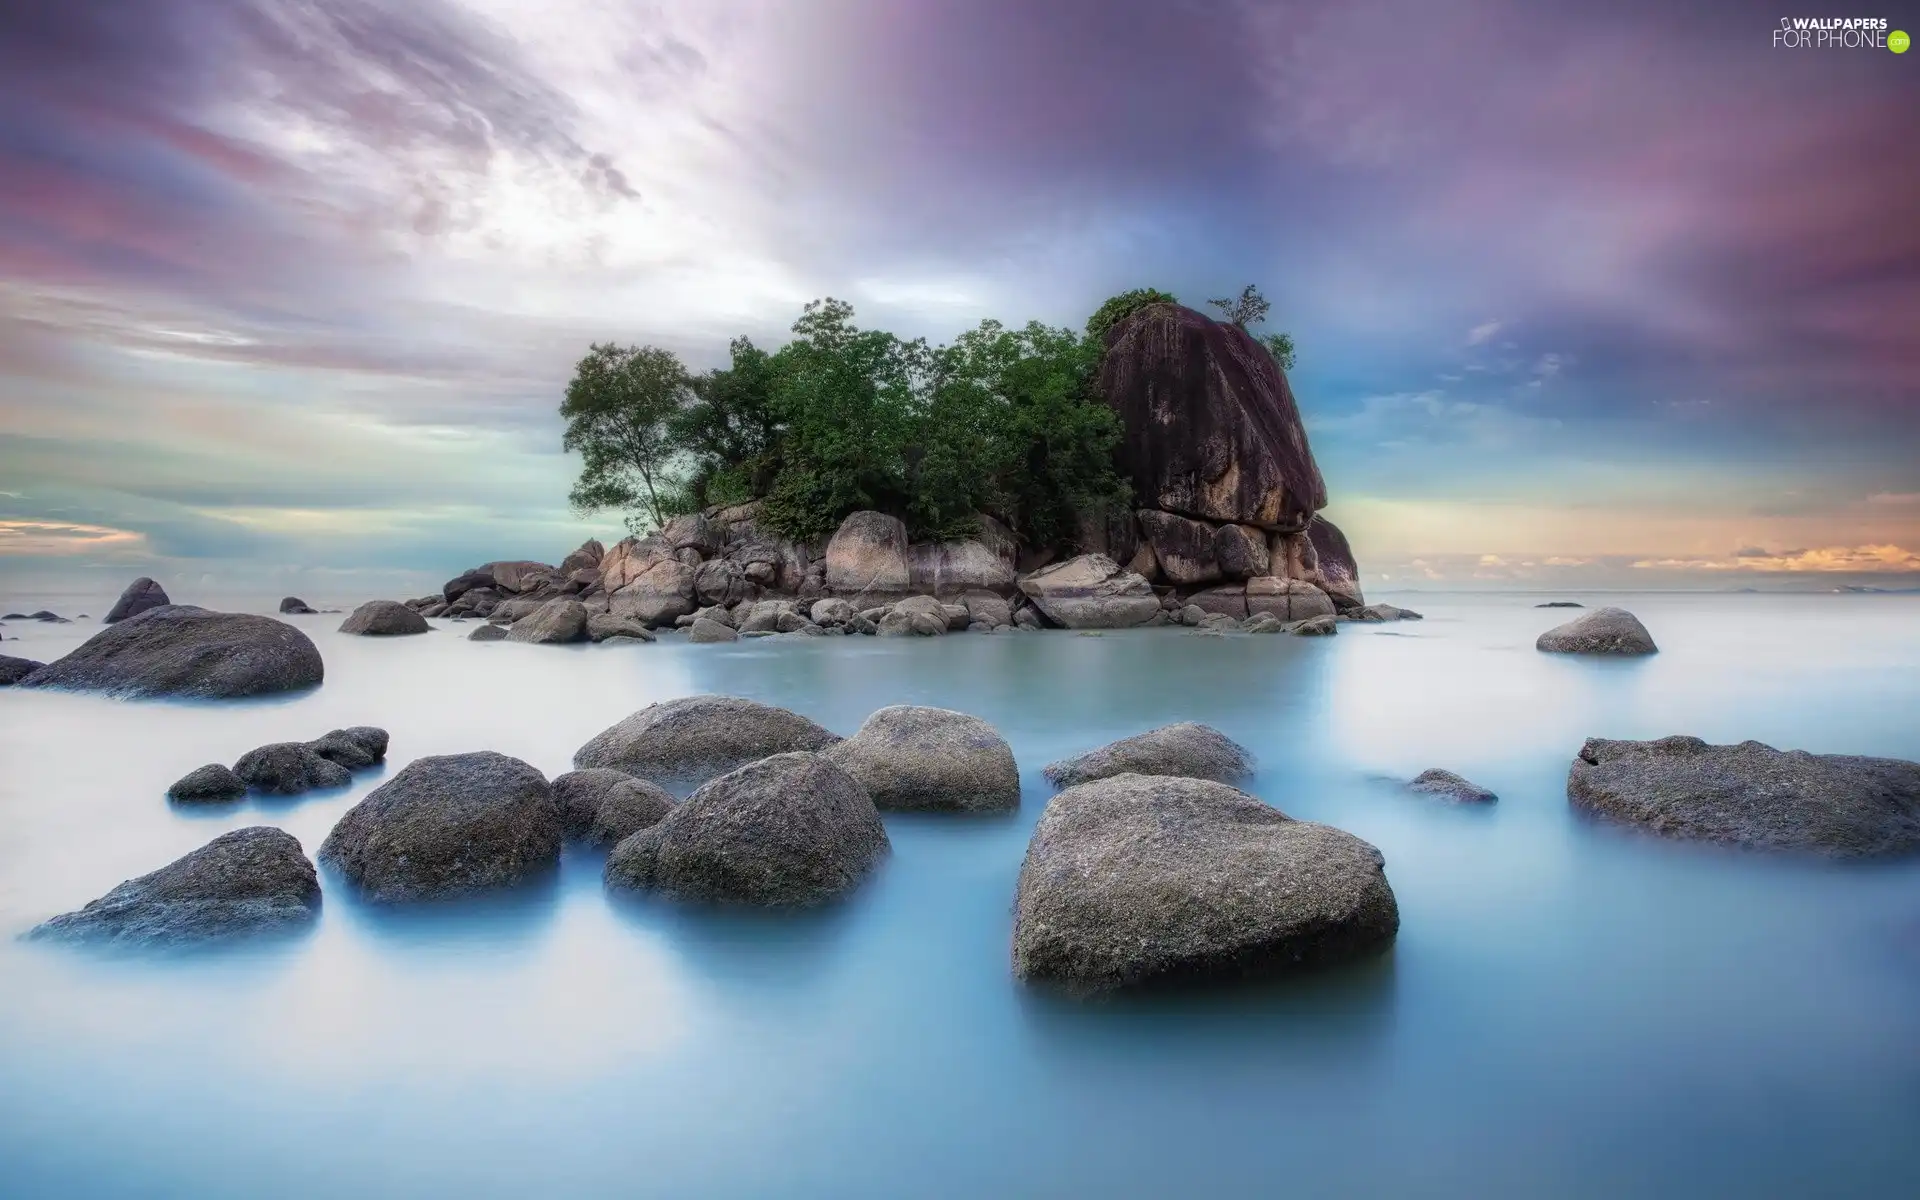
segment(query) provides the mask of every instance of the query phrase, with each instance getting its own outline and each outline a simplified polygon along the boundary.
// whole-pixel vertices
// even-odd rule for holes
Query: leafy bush
[[[1107,335],[1112,327],[1139,309],[1155,303],[1178,303],[1178,299],[1169,293],[1152,288],[1141,288],[1120,293],[1106,300],[1087,321],[1086,330],[1087,339],[1098,347],[1104,347]]]

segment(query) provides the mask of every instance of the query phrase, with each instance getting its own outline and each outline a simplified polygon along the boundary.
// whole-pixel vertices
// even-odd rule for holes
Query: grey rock
[[[563,773],[551,782],[552,793],[566,837],[608,848],[641,829],[657,823],[674,806],[674,798],[660,786],[611,768],[594,768]]]
[[[702,781],[745,764],[778,753],[821,750],[842,739],[799,714],[737,697],[700,695],[649,705],[598,734],[574,754],[575,768],[609,767],[668,786]]]
[[[1247,525],[1227,524],[1215,529],[1213,537],[1213,557],[1218,564],[1221,575],[1230,580],[1243,579],[1268,575],[1270,571],[1270,556],[1265,532]]]
[[[945,542],[911,544],[907,552],[909,586],[914,590],[937,595],[949,595],[975,589],[1003,592],[1012,591],[1017,583],[1013,561],[977,539]]]
[[[523,597],[516,597],[498,602],[489,610],[488,619],[493,623],[505,625],[515,624],[531,616],[545,605],[547,601],[535,598]]]
[[[1536,608],[1584,608],[1585,606],[1581,602],[1559,601],[1552,601],[1535,605]]]
[[[535,610],[513,623],[507,637],[507,641],[530,644],[565,644],[583,640],[587,637],[589,613],[582,603],[570,597],[558,597],[544,602]]]
[[[1262,612],[1252,615],[1242,627],[1244,632],[1259,634],[1277,634],[1287,631],[1287,623],[1269,613]]]
[[[146,611],[171,604],[166,592],[159,584],[150,578],[140,577],[126,588],[103,620],[105,624],[113,624]]]
[[[431,628],[420,614],[397,602],[385,600],[367,601],[354,610],[340,627],[340,632],[368,636],[395,636],[427,633]]]
[[[0,655],[0,686],[9,686],[17,683],[45,665],[39,661],[11,656]]]
[[[972,620],[966,605],[954,603],[942,604],[948,631],[963,631]]]
[[[101,691],[125,696],[224,699],[279,693],[321,684],[325,668],[317,648],[305,634],[285,622],[259,615],[213,612],[192,606],[178,605],[152,609],[103,629],[69,654],[21,679],[19,686]]]
[[[1251,752],[1208,725],[1183,721],[1119,740],[1089,752],[1051,764],[1044,769],[1045,777],[1058,786],[1066,787],[1123,774],[1190,777],[1232,784],[1253,774],[1254,760]]]
[[[612,889],[654,892],[684,901],[790,907],[814,906],[835,899],[858,885],[889,852],[889,841],[875,806],[860,785],[846,772],[817,753],[783,753],[755,761],[706,783],[656,824],[621,841],[609,855],[604,880]]]
[[[508,629],[502,625],[486,624],[475,629],[468,636],[468,640],[479,642],[504,641],[508,638]]]
[[[311,923],[320,908],[321,892],[316,873],[295,837],[275,828],[257,826],[229,832],[152,873],[125,882],[78,911],[56,917],[30,931],[32,938],[125,946],[178,946],[294,930]]]
[[[593,613],[588,615],[584,626],[586,635],[593,642],[598,643],[622,638],[645,642],[657,641],[655,633],[636,620],[611,614]]]
[[[1667,837],[1707,841],[1761,850],[1793,852],[1837,858],[1882,857],[1920,852],[1920,763],[1896,759],[1779,750],[1756,741],[1716,746],[1694,737],[1674,736],[1651,741],[1588,739],[1571,766],[1567,794],[1574,808],[1635,825]]]
[[[230,802],[244,796],[248,789],[246,783],[224,764],[208,764],[192,771],[174,783],[167,791],[168,798],[176,802],[189,804]]]
[[[1033,832],[1016,891],[1013,968],[1017,977],[1088,993],[1146,985],[1265,977],[1379,953],[1393,942],[1400,922],[1379,849],[1345,831],[1293,818],[1234,788],[1207,780],[1127,774],[1082,784],[1054,796]]]
[[[975,590],[964,593],[961,597],[961,602],[969,616],[971,623],[997,627],[1009,625],[1013,622],[1012,608],[1005,598],[991,591]]]
[[[822,626],[845,625],[854,618],[855,612],[851,603],[843,598],[832,597],[817,600],[812,604],[809,614],[812,621]]]
[[[269,794],[292,795],[312,790],[345,786],[352,781],[347,768],[318,754],[306,743],[287,742],[266,745],[247,752],[234,765],[234,774],[255,790]]]
[[[1149,583],[1139,574],[1124,570],[1103,555],[1084,555],[1045,567],[1022,578],[1019,587],[1050,620],[1068,628],[1119,628],[1144,624],[1161,606]]]
[[[369,902],[402,903],[466,895],[513,886],[550,871],[558,864],[562,824],[545,777],[527,763],[492,751],[418,758],[354,806],[338,822],[321,847],[320,860],[342,874]]]
[[[390,738],[386,730],[369,726],[357,726],[343,729],[336,729],[306,744],[314,753],[351,771],[373,766],[384,759]]]
[[[1338,625],[1335,615],[1329,614],[1311,618],[1294,623],[1290,631],[1299,636],[1328,636],[1338,634]]]
[[[1248,580],[1246,584],[1246,601],[1249,614],[1266,612],[1284,621],[1300,621],[1322,616],[1333,616],[1336,610],[1332,597],[1311,583],[1296,579],[1263,576]]]
[[[1497,794],[1453,772],[1438,768],[1431,768],[1422,772],[1408,783],[1408,788],[1413,791],[1441,796],[1458,803],[1489,803],[1497,801]]]
[[[1542,652],[1585,654],[1638,655],[1657,653],[1657,648],[1647,629],[1629,611],[1609,606],[1596,609],[1540,635],[1535,645]]]
[[[709,618],[702,617],[695,620],[689,631],[689,641],[698,644],[705,644],[737,641],[740,635],[733,627]]]
[[[1024,607],[1019,609],[1014,613],[1013,622],[1014,627],[1023,630],[1038,630],[1042,628],[1042,621],[1034,608]]]
[[[904,524],[897,518],[873,511],[859,511],[848,515],[830,541],[826,551],[825,586],[833,592],[845,594],[892,594],[904,591],[912,584],[908,558],[908,539]]]
[[[1020,796],[1018,769],[1007,741],[989,724],[977,717],[945,709],[899,704],[874,711],[855,735],[821,752],[859,782],[879,809],[979,811],[1018,808]]]

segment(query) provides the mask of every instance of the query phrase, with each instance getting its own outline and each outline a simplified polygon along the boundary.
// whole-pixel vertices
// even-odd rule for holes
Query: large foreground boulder
[[[1752,740],[1735,745],[1713,745],[1691,736],[1673,736],[1651,741],[1588,739],[1572,764],[1568,781],[1568,799],[1576,808],[1644,828],[1667,837],[1709,841],[1760,850],[1792,851],[1842,859],[1887,856],[1920,852],[1920,763],[1896,759],[1783,751]]]
[[[1040,569],[1019,580],[1021,589],[1054,623],[1069,628],[1123,628],[1144,624],[1161,611],[1160,601],[1145,578],[1123,568],[1102,554],[1084,555]]]
[[[620,842],[609,856],[604,879],[613,889],[655,892],[685,901],[799,907],[822,904],[854,888],[889,851],[889,841],[874,804],[854,778],[822,756],[810,753],[784,753],[756,761],[706,783],[654,825]]]
[[[658,822],[675,804],[673,797],[657,785],[611,768],[591,768],[562,774],[552,781],[552,794],[560,815],[565,836],[602,847],[615,845],[631,834]]]
[[[366,636],[399,636],[428,633],[431,628],[424,617],[399,602],[386,600],[374,600],[361,604],[340,626],[340,632]]]
[[[897,518],[873,511],[860,511],[848,515],[829,543],[826,552],[825,586],[833,592],[845,594],[896,594],[906,591],[911,585],[907,532],[903,523]]]
[[[127,587],[103,619],[105,624],[113,624],[146,611],[171,604],[167,594],[157,582],[147,577],[140,577]]]
[[[1122,775],[1072,787],[1051,800],[1030,841],[1017,886],[1013,965],[1016,976],[1086,992],[1148,984],[1257,977],[1384,951],[1398,932],[1399,914],[1379,850],[1360,838],[1328,826],[1297,820],[1225,784],[1188,778]]]
[[[105,628],[69,654],[24,678],[19,686],[101,691],[132,697],[238,698],[304,689],[322,683],[324,666],[315,644],[294,626],[262,615],[212,612],[194,606],[178,605],[152,609]]]
[[[1542,652],[1617,655],[1642,655],[1656,653],[1657,647],[1648,631],[1633,614],[1621,608],[1609,606],[1596,609],[1540,635],[1535,646]]]
[[[1110,329],[1097,385],[1102,398],[1120,415],[1125,432],[1116,454],[1121,467],[1148,508],[1214,521],[1251,525],[1266,529],[1301,529],[1328,500],[1324,483],[1311,453],[1304,426],[1287,381],[1271,354],[1242,328],[1214,321],[1190,308],[1167,303],[1145,306]]]
[[[0,655],[0,686],[8,686],[18,683],[29,675],[43,667],[44,663],[34,660],[4,655]]]
[[[337,823],[321,847],[320,860],[342,874],[368,901],[398,903],[454,897],[514,886],[555,868],[561,848],[561,820],[545,777],[527,763],[492,751],[418,758],[348,811]]]
[[[989,724],[977,717],[945,709],[899,704],[873,712],[855,735],[824,750],[824,756],[846,770],[864,788],[879,809],[976,811],[1017,809],[1021,795],[1018,770],[1008,742]]]
[[[244,753],[234,766],[233,773],[252,789],[266,794],[293,795],[311,790],[346,786],[352,782],[348,768],[318,754],[308,744],[289,742],[265,745]]]
[[[271,827],[252,827],[230,832],[154,872],[123,883],[80,910],[55,917],[31,931],[31,938],[126,945],[183,945],[294,929],[312,922],[321,904],[321,891],[314,868],[293,835]]]
[[[1253,754],[1212,727],[1194,722],[1183,722],[1158,728],[1046,766],[1043,775],[1060,788],[1123,774],[1190,777],[1225,783],[1238,782],[1254,773]]]
[[[575,768],[608,767],[665,785],[698,783],[752,761],[780,753],[821,750],[842,739],[798,713],[737,697],[699,695],[647,706],[598,734],[575,753]]]

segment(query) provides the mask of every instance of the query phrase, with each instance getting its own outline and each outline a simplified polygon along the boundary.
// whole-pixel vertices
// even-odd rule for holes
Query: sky
[[[984,317],[1078,326],[1112,292],[1156,285],[1195,305],[1257,283],[1300,348],[1292,378],[1331,497],[1370,587],[1812,587],[1920,584],[1920,52],[1773,46],[1779,12],[1750,3],[1577,3],[1572,0],[1364,0],[1340,6],[1228,0],[698,0],[655,4],[544,0],[14,0],[0,17],[0,569],[7,589],[148,575],[193,586],[283,585],[341,599],[423,588],[489,558],[557,559],[587,536],[618,536],[618,514],[574,515],[556,408],[573,363],[594,340],[670,346],[697,369],[721,363],[733,335],[776,346],[806,300],[850,300],[862,323],[943,342]],[[1920,33],[1920,5],[1871,13]]]

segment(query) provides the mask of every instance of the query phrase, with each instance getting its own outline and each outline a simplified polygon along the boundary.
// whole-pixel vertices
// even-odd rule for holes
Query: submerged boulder
[[[1596,609],[1540,635],[1535,646],[1542,652],[1583,654],[1640,655],[1656,653],[1657,648],[1650,634],[1634,615],[1624,609],[1610,606]]]
[[[575,752],[575,768],[609,767],[666,785],[698,782],[729,771],[741,765],[779,753],[820,750],[841,740],[839,736],[792,711],[737,697],[698,695],[646,706],[597,735]]]
[[[585,627],[586,635],[590,641],[597,643],[623,638],[646,642],[657,641],[655,633],[638,620],[611,614],[592,613],[587,616]]]
[[[399,636],[428,633],[431,628],[424,617],[399,602],[387,600],[373,600],[359,605],[340,627],[340,632],[366,636]]]
[[[1097,991],[1151,984],[1260,977],[1382,952],[1398,934],[1399,912],[1377,847],[1331,826],[1296,820],[1235,788],[1207,780],[1128,774],[1078,785],[1053,797],[1034,832],[1021,869],[1016,893],[1013,968],[1020,979],[1054,983],[1075,991]]]
[[[227,833],[154,872],[125,882],[80,910],[55,917],[30,931],[30,938],[121,945],[185,945],[258,934],[290,931],[312,922],[320,907],[321,891],[315,870],[296,838],[277,828],[251,827]]]
[[[1220,323],[1176,303],[1146,305],[1109,330],[1097,385],[1100,395],[1121,417],[1125,432],[1116,454],[1121,467],[1148,508],[1210,520],[1277,529],[1301,529],[1327,501],[1326,488],[1309,448],[1305,428],[1285,377],[1270,353],[1240,327]]]
[[[1789,851],[1839,858],[1892,856],[1920,851],[1920,763],[1897,759],[1782,751],[1756,741],[1717,746],[1691,736],[1673,736],[1651,741],[1588,739],[1572,764],[1567,785],[1569,801],[1575,808],[1641,827],[1667,837],[1708,841],[1759,850]]]
[[[8,686],[18,683],[32,673],[46,665],[40,661],[4,655],[0,655],[0,686]]]
[[[605,871],[606,884],[613,889],[654,892],[685,901],[803,908],[827,902],[855,888],[889,851],[889,841],[875,806],[860,785],[845,771],[817,753],[784,753],[752,762],[706,783],[656,824],[621,841],[610,854]]]
[[[829,542],[826,553],[825,587],[834,592],[845,594],[888,594],[904,592],[912,585],[905,525],[897,518],[873,511],[859,511],[848,515]]]
[[[234,766],[234,774],[255,790],[268,794],[291,795],[312,790],[345,786],[351,782],[351,775],[346,767],[319,754],[306,743],[287,742],[262,746],[243,754]]]
[[[592,768],[565,773],[552,780],[552,793],[566,836],[597,846],[613,846],[628,836],[659,821],[675,804],[673,797],[657,785],[611,768]]]
[[[1009,744],[991,725],[977,717],[945,709],[898,704],[875,711],[853,736],[826,749],[822,754],[845,770],[863,787],[879,809],[980,811],[1018,808],[1020,797],[1019,773]]]
[[[251,614],[213,612],[192,606],[178,605],[152,609],[107,627],[72,652],[21,680],[20,686],[102,691],[130,697],[237,698],[309,688],[323,682],[324,666],[318,650],[306,635],[286,622]]]
[[[170,800],[185,804],[230,802],[244,796],[248,789],[248,784],[225,765],[216,763],[203,766],[188,773],[168,788],[167,795]]]
[[[1440,796],[1458,803],[1491,803],[1497,801],[1497,794],[1453,772],[1438,768],[1431,768],[1422,772],[1407,784],[1410,791]]]
[[[1253,774],[1254,760],[1252,753],[1207,724],[1183,722],[1157,728],[1046,766],[1043,774],[1058,787],[1068,787],[1098,779],[1125,774],[1190,777],[1231,784]]]
[[[1051,621],[1068,628],[1122,628],[1144,624],[1160,611],[1160,600],[1143,576],[1124,570],[1104,555],[1084,555],[1037,570],[1020,580],[1020,588]]]
[[[102,621],[107,624],[113,624],[146,611],[171,604],[167,594],[157,582],[147,577],[140,577],[126,588]]]
[[[368,900],[379,903],[399,903],[452,897],[514,886],[555,868],[561,847],[561,820],[545,777],[527,763],[492,751],[418,758],[346,812],[321,846],[320,861],[339,871]]]

